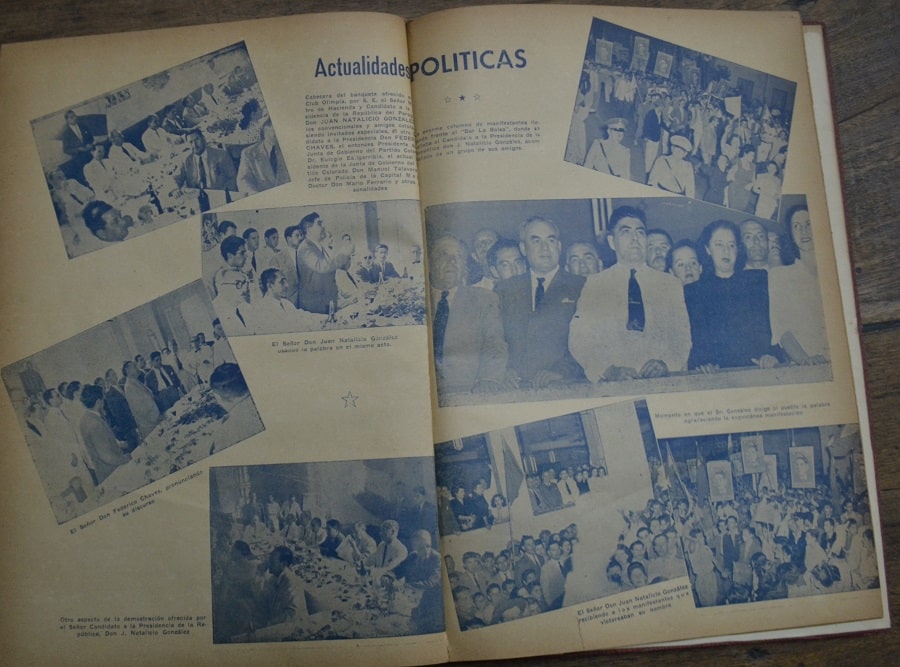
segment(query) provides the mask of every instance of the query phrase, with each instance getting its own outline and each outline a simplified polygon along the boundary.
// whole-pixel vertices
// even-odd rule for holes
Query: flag
[[[666,460],[667,474],[669,477],[677,482],[670,485],[670,498],[672,501],[682,499],[687,500],[688,495],[677,469],[676,463],[672,454],[669,443],[667,443],[667,456]]]
[[[505,475],[505,488],[508,506],[512,505],[525,478],[525,476],[518,463],[505,438],[502,438],[503,455]]]
[[[695,442],[697,453],[697,501],[706,501],[709,496],[709,478],[706,463],[699,448],[699,444]]]

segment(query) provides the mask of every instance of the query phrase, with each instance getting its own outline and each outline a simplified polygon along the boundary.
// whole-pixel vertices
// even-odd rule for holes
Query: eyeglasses
[[[623,128],[608,128],[610,132],[611,131],[619,132],[623,132],[626,130]]]
[[[235,286],[240,289],[247,285],[249,281],[243,280],[237,280],[239,281],[231,282],[225,282],[220,284],[227,285],[231,285]]]

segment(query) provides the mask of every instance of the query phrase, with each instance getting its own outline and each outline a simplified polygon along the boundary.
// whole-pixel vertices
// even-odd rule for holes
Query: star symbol
[[[354,395],[351,390],[346,395],[341,397],[344,402],[344,408],[353,407],[353,408],[357,407],[356,401],[359,399],[359,396]]]
[[[465,95],[460,95],[459,98],[460,101],[465,101]]]
[[[444,99],[445,103],[450,103],[452,98],[450,96],[446,96]]]
[[[476,101],[480,101],[481,97],[480,94],[475,93],[474,98]]]

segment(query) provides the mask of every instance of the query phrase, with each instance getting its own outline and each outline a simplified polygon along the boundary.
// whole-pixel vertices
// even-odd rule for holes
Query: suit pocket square
[[[568,298],[563,298],[561,301],[562,304],[572,304],[576,303],[576,301],[572,299]]]

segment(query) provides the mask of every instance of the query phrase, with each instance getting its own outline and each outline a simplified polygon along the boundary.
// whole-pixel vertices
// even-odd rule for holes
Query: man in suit
[[[570,326],[569,349],[591,382],[644,378],[662,377],[685,368],[691,347],[690,327],[681,282],[673,275],[652,269],[646,264],[647,232],[644,212],[631,206],[623,206],[614,210],[610,218],[608,242],[616,255],[616,263],[608,269],[588,277]]]
[[[503,330],[508,349],[508,370],[515,380],[539,388],[576,381],[583,379],[581,371],[568,352],[568,326],[586,278],[560,270],[559,260],[562,247],[557,226],[552,221],[539,217],[532,217],[520,227],[520,250],[528,261],[529,269],[526,273],[498,282],[494,289],[499,298]]]
[[[439,392],[496,391],[502,387],[507,363],[507,346],[504,340],[497,295],[490,291],[466,285],[466,253],[461,243],[452,236],[445,236],[435,240],[430,253],[430,270],[435,368]]]
[[[162,364],[160,352],[154,351],[149,358],[151,366],[145,376],[145,383],[153,394],[159,408],[160,412],[165,412],[180,398],[183,392],[183,387],[177,374],[171,366]]]
[[[337,269],[344,264],[353,251],[352,243],[344,238],[337,242],[333,250],[328,250],[325,245],[327,234],[323,221],[318,213],[313,212],[304,217],[300,223],[301,232],[304,237],[297,250],[297,260],[299,276],[298,307],[311,312],[328,313],[331,305],[336,309],[338,298],[338,291],[335,276]]]
[[[303,239],[302,231],[299,225],[290,225],[283,232],[287,247],[276,255],[276,264],[273,268],[280,269],[286,280],[285,298],[292,302],[296,307],[298,303],[299,279],[298,257],[297,250]]]
[[[552,542],[548,548],[548,558],[541,568],[540,575],[540,584],[549,609],[559,609],[562,605],[565,593],[565,578],[560,560],[562,552],[559,542]]]
[[[92,158],[92,146],[94,142],[94,136],[86,124],[81,121],[73,110],[68,110],[65,114],[66,125],[62,133],[63,151],[72,158],[78,166],[76,174],[78,178],[82,179],[81,170]]]
[[[131,460],[129,455],[124,453],[122,445],[101,415],[100,411],[103,405],[103,389],[94,385],[87,385],[82,389],[81,400],[87,409],[82,416],[79,426],[84,444],[96,466],[97,483],[101,484],[117,467],[126,463]]]
[[[659,153],[664,129],[662,117],[662,100],[658,90],[653,90],[648,94],[652,105],[644,117],[642,128],[644,143],[644,164],[645,172],[648,176]]]
[[[207,146],[203,133],[198,129],[194,129],[186,137],[192,148],[192,153],[185,158],[180,171],[176,176],[176,182],[179,186],[203,190],[224,190],[237,191],[236,171],[232,160],[226,151]]]
[[[244,149],[241,154],[237,175],[238,189],[242,192],[251,194],[261,192],[290,181],[283,154],[277,141],[271,120],[267,120],[261,128],[261,137],[259,142]]]
[[[378,244],[374,250],[374,262],[370,270],[372,279],[371,282],[378,283],[390,278],[400,277],[392,263],[386,260],[390,248],[385,244]]]
[[[376,273],[374,267],[374,255],[370,252],[366,252],[363,257],[356,271],[356,275],[360,281],[373,284],[378,282],[377,281]]]
[[[105,374],[106,388],[103,396],[105,411],[116,438],[128,444],[128,453],[136,448],[140,442],[140,437],[135,419],[124,393],[119,386],[117,374],[113,369],[108,369]]]

